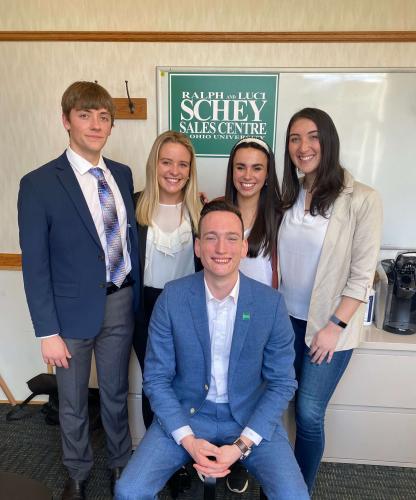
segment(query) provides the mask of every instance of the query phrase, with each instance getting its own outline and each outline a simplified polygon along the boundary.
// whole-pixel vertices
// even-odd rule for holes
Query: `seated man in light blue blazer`
[[[273,289],[248,278],[238,271],[240,259],[247,255],[247,241],[243,239],[243,224],[239,210],[224,201],[217,200],[204,205],[194,248],[204,267],[204,271],[169,283],[159,298],[151,319],[144,375],[144,388],[155,414],[154,420],[117,483],[115,498],[119,500],[134,499],[153,500],[175,470],[192,459],[196,470],[206,476],[225,477],[233,463],[240,460],[259,481],[268,499],[308,499],[309,495],[281,421],[282,414],[295,392],[296,384],[293,366],[294,354],[293,344],[294,336],[282,297]]]

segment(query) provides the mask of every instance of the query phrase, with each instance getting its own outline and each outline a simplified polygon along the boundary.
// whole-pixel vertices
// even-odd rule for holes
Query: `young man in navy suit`
[[[92,351],[95,355],[101,402],[101,417],[106,434],[108,457],[112,487],[130,457],[131,447],[127,413],[128,369],[133,330],[134,306],[138,299],[138,244],[133,201],[133,181],[129,167],[102,157],[101,152],[111,132],[114,122],[115,108],[111,97],[105,89],[96,83],[80,81],[69,86],[62,98],[62,121],[69,135],[69,146],[61,156],[24,176],[21,181],[18,202],[19,228],[25,291],[36,335],[40,340],[44,362],[56,367],[63,454],[63,462],[69,472],[62,499],[85,499],[85,484],[93,463],[91,446],[89,441],[88,390]]]
[[[206,476],[225,477],[233,463],[241,459],[249,471],[257,478],[269,500],[302,500],[310,497],[281,421],[282,414],[294,394],[297,385],[293,368],[294,354],[294,335],[282,297],[278,292],[239,273],[240,259],[246,256],[247,248],[241,216],[237,208],[218,200],[205,205],[202,210],[195,250],[204,267],[203,271],[167,284],[156,305],[151,319],[144,375],[144,389],[148,396],[156,417],[116,485],[115,499],[120,500],[153,500],[174,471],[192,459],[198,472]]]

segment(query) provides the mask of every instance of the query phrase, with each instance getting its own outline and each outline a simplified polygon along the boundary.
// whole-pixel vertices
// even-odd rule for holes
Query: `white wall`
[[[181,0],[154,0],[150,2],[142,0],[73,0],[69,2],[58,2],[54,0],[0,0],[0,30],[114,30],[137,31],[289,31],[374,30],[414,30],[416,26],[416,5],[414,0],[314,0],[256,0]]]
[[[32,325],[26,305],[21,272],[0,271],[0,374],[6,382],[15,399],[22,400],[29,396],[30,392],[26,384],[28,380],[39,373],[46,372],[46,366],[42,360],[40,350],[40,342],[34,337]],[[0,388],[0,399],[5,401],[6,397]]]

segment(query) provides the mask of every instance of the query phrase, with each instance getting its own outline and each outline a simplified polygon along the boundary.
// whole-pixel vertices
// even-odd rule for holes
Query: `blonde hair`
[[[189,138],[183,133],[170,130],[161,134],[156,138],[149,155],[146,166],[146,183],[136,208],[136,218],[139,224],[145,226],[151,226],[153,215],[159,202],[159,187],[157,177],[157,166],[159,158],[159,153],[162,146],[167,143],[177,143],[183,145],[189,152],[191,156],[189,178],[184,188],[184,193],[182,209],[182,217],[184,208],[187,209],[190,217],[191,223],[195,231],[197,231],[202,205],[198,195],[197,178],[195,152],[193,146]]]

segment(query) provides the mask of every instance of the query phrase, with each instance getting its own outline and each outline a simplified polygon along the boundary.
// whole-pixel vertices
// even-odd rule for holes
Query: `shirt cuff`
[[[58,336],[59,336],[59,333],[54,333],[56,334],[46,335],[48,336],[36,337],[39,339],[44,339],[53,337]]]
[[[247,427],[245,427],[242,432],[241,435],[242,435],[253,441],[256,446],[258,446],[262,440],[263,438],[253,430],[251,428]]]
[[[194,435],[193,431],[189,425],[187,425],[179,428],[173,431],[172,432],[172,436],[177,444],[180,445],[183,438],[190,435]]]

